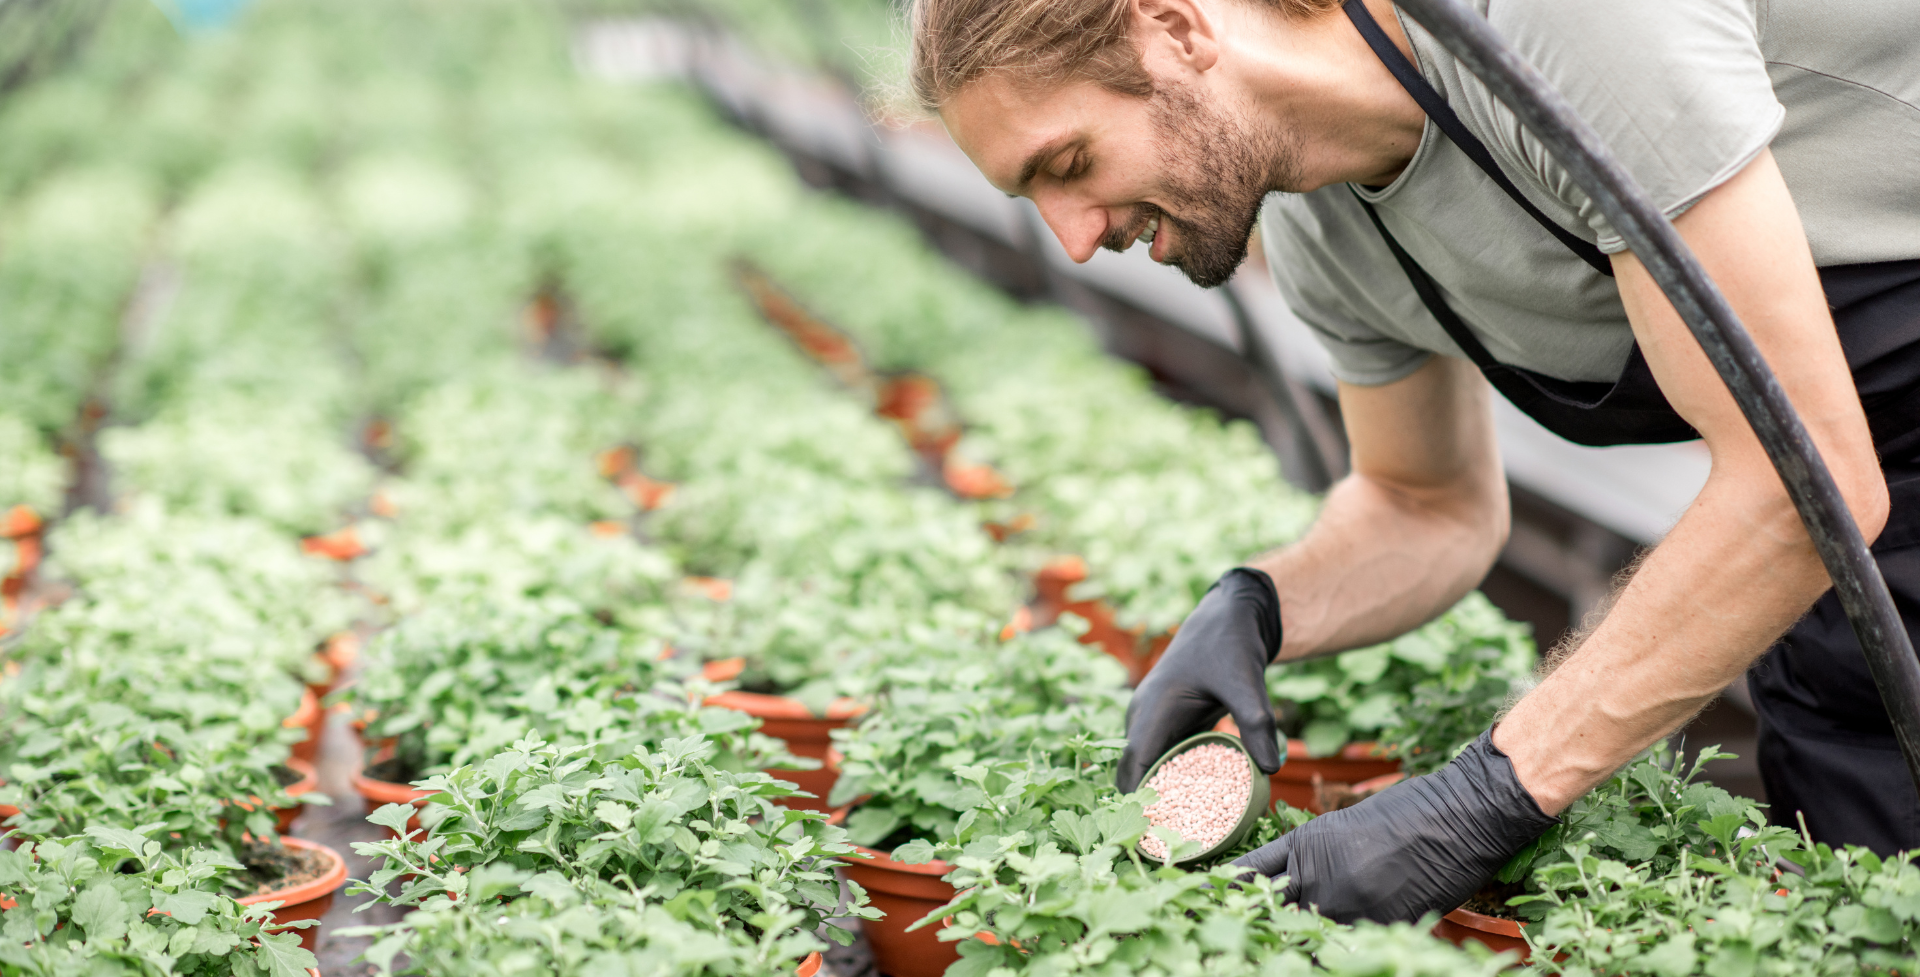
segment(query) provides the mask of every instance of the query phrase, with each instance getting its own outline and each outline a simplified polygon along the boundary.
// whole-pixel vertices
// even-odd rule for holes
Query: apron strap
[[[1610,259],[1594,245],[1562,227],[1535,207],[1504,174],[1482,142],[1467,129],[1450,107],[1382,30],[1367,9],[1363,0],[1347,0],[1343,8],[1369,46],[1421,108],[1429,119],[1531,217],[1577,256],[1603,275],[1613,277]]]
[[[1444,300],[1435,282],[1400,245],[1388,230],[1374,207],[1354,190],[1354,195],[1404,271],[1422,302],[1464,354],[1483,371],[1502,366]]]

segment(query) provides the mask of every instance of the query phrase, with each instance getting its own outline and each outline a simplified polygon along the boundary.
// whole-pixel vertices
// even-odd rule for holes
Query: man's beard
[[[1298,147],[1279,133],[1207,104],[1184,85],[1160,86],[1150,98],[1149,110],[1162,146],[1162,162],[1166,175],[1159,193],[1180,216],[1143,203],[1143,217],[1131,223],[1136,236],[1157,212],[1162,233],[1173,228],[1178,250],[1169,254],[1166,262],[1179,268],[1197,285],[1212,288],[1227,282],[1245,258],[1262,202],[1269,191],[1298,185]],[[1121,251],[1134,244],[1131,237],[1123,241],[1109,240],[1107,247]]]

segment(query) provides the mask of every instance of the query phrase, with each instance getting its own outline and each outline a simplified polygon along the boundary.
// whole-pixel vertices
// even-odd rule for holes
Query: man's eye
[[[1073,179],[1085,174],[1090,165],[1088,158],[1083,155],[1076,155],[1070,163],[1063,179]]]

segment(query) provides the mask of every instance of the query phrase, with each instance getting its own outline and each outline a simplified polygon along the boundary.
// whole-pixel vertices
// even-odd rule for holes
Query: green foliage
[[[1122,687],[1123,671],[1110,659],[1055,629],[1035,634],[1019,635],[991,649],[940,647],[929,642],[882,671],[876,680],[881,690],[869,715],[856,727],[834,733],[842,773],[828,802],[837,806],[862,798],[846,820],[852,841],[870,847],[910,841],[938,842],[954,836],[962,814],[985,801],[978,786],[956,778],[953,771],[991,759],[1025,759],[1043,766],[1071,769],[1088,766],[1124,742],[1124,714],[1128,694]]]
[[[555,908],[581,904],[639,912],[645,904],[706,932],[761,944],[773,958],[791,956],[814,947],[804,935],[837,916],[874,916],[858,889],[845,907],[832,871],[835,858],[853,851],[843,832],[817,813],[779,808],[773,800],[793,794],[790,786],[759,772],[733,773],[711,765],[715,744],[695,735],[605,758],[594,744],[559,748],[531,738],[485,760],[420,782],[421,789],[439,791],[422,816],[425,831],[404,831],[411,807],[389,804],[371,818],[404,834],[391,841],[354,844],[360,854],[381,860],[379,869],[354,889],[380,902],[422,908],[406,926],[440,927],[431,917],[454,906],[488,904],[519,891],[543,898]],[[583,936],[590,944],[600,934],[591,926]],[[529,924],[521,932],[538,935],[539,927]]]
[[[606,627],[561,601],[502,605],[451,603],[416,614],[384,633],[371,645],[363,678],[346,694],[358,713],[372,717],[364,735],[372,741],[396,740],[393,756],[409,780],[484,760],[531,736],[560,745],[595,743],[598,756],[616,755],[672,737],[706,737],[715,752],[708,762],[736,771],[790,760],[779,742],[753,733],[756,722],[742,713],[697,705],[704,684],[680,685],[674,678],[686,665],[660,660],[665,649],[661,641]]]
[[[42,613],[14,656],[27,660],[86,655],[91,667],[117,668],[112,659],[126,657],[130,668],[169,668],[158,654],[177,655],[170,666],[248,697],[288,686],[260,679],[264,674],[300,674],[320,641],[351,623],[355,603],[335,588],[331,567],[301,553],[297,541],[251,519],[170,514],[154,499],[138,499],[111,516],[78,511],[50,532],[47,574],[76,586],[81,595]],[[289,715],[297,702],[283,703]]]
[[[1909,855],[1884,861],[1861,847],[1836,852],[1825,845],[1804,845],[1790,830],[1765,826],[1761,820],[1726,815],[1698,823],[1716,844],[1712,855],[1684,851],[1671,871],[1602,857],[1582,842],[1566,846],[1566,859],[1539,870],[1536,880],[1543,892],[1531,898],[1547,910],[1542,922],[1528,928],[1538,956],[1568,955],[1559,973],[1642,973],[1670,977],[1686,975],[1832,975],[1909,971],[1920,930],[1920,870]],[[1780,871],[1775,859],[1792,861],[1801,871]]]
[[[215,894],[224,875],[240,867],[212,851],[168,852],[158,842],[108,829],[62,842],[46,841],[0,852],[0,886],[20,905],[6,912],[0,928],[0,971],[23,977],[171,974],[193,977],[301,977],[317,962],[294,931],[263,932],[269,911],[241,906],[230,897]]]
[[[677,907],[657,905],[622,889],[600,889],[589,895],[510,868],[482,869],[474,887],[513,899],[502,906],[493,901],[447,903],[410,914],[403,923],[389,928],[349,928],[343,935],[376,934],[381,938],[363,956],[384,974],[435,975],[454,973],[486,977],[532,974],[653,974],[677,977],[774,977],[792,974],[798,957],[825,945],[797,928],[800,912],[757,914],[753,919],[758,939],[743,930],[715,930],[676,914]],[[396,971],[392,966],[403,953],[405,963]]]
[[[1378,739],[1415,774],[1436,770],[1492,723],[1506,703],[1530,687],[1535,654],[1524,625],[1510,622],[1476,591],[1434,622],[1387,643],[1308,662],[1275,665],[1268,670],[1268,688],[1284,733],[1304,739],[1309,756],[1328,756],[1355,739]]]
[[[1343,927],[1300,907],[1281,904],[1275,884],[1262,876],[1239,880],[1228,861],[1306,820],[1306,814],[1285,808],[1262,822],[1254,839],[1210,865],[1191,872],[1142,860],[1134,846],[1150,828],[1141,811],[1150,794],[1120,796],[1110,787],[1112,750],[1096,765],[1075,769],[993,761],[957,770],[959,778],[978,790],[979,803],[963,816],[953,841],[904,854],[938,855],[956,866],[947,878],[961,894],[918,926],[944,926],[941,938],[966,940],[954,977],[983,977],[989,973],[1205,975],[1222,974],[1483,975],[1489,977],[1512,962],[1479,948],[1455,949],[1428,936],[1429,924]],[[967,939],[980,932],[992,935],[994,945]]]
[[[347,520],[349,510],[363,502],[373,485],[372,466],[349,446],[314,404],[218,393],[176,402],[141,426],[103,430],[99,448],[124,488],[158,498],[174,512],[257,517],[288,535],[314,535],[334,530]]]
[[[15,414],[0,411],[0,514],[16,505],[28,505],[44,518],[58,512],[67,479],[66,465],[48,447],[39,432]]]

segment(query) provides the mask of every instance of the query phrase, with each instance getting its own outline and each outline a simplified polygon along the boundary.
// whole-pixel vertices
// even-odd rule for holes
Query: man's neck
[[[1274,187],[1282,191],[1303,192],[1341,181],[1383,186],[1397,178],[1413,158],[1426,121],[1422,111],[1366,43],[1343,10],[1335,10],[1306,21],[1288,19],[1267,7],[1236,5],[1248,20],[1237,44],[1256,112],[1282,131],[1300,148],[1300,186]],[[1411,48],[1389,0],[1365,0],[1369,11],[1395,45],[1412,60]]]

